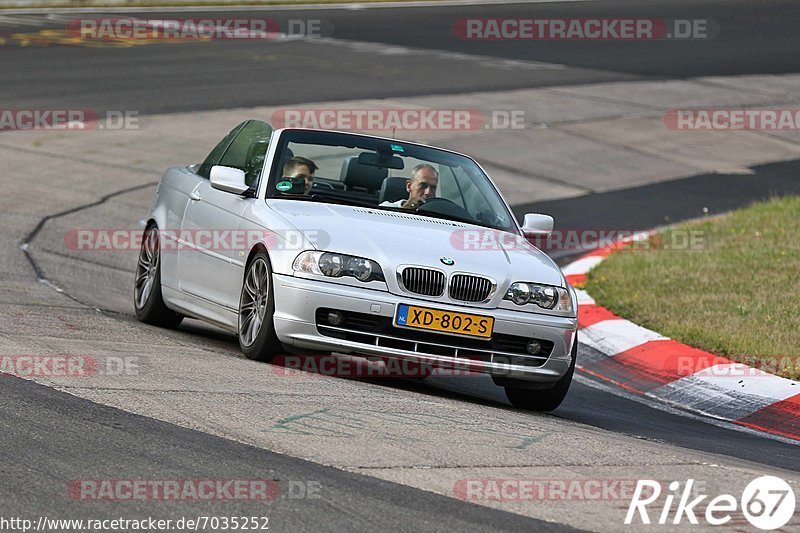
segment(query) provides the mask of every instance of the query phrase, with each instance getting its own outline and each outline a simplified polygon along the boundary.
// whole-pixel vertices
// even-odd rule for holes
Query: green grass
[[[722,217],[676,227],[651,238],[649,249],[624,250],[613,254],[590,273],[585,287],[598,303],[620,316],[686,344],[793,379],[800,379],[800,197],[786,197],[754,204]],[[679,249],[669,244],[679,245],[694,237],[694,249]]]

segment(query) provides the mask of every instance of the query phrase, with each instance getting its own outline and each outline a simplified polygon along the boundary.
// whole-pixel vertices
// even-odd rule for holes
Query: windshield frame
[[[408,148],[413,148],[413,157],[433,161],[450,158],[456,161],[463,159],[465,163],[471,163],[489,184],[506,210],[506,214],[511,222],[511,226],[507,228],[499,228],[476,221],[472,225],[523,235],[520,225],[506,200],[481,165],[470,156],[450,150],[398,139],[393,139],[347,132],[294,128],[286,128],[273,131],[278,140],[270,147],[272,151],[269,169],[265,168],[263,172],[268,172],[268,179],[264,181],[264,200],[296,200],[300,197],[293,195],[284,195],[275,189],[275,185],[282,177],[282,169],[278,168],[282,154],[290,142],[361,148],[377,151],[379,145],[399,143]],[[304,198],[305,200],[342,205],[342,202],[326,202],[323,194],[318,199]],[[374,206],[373,209],[398,210],[391,207]],[[412,212],[419,216],[435,218],[425,213]],[[353,206],[364,207],[354,202]]]

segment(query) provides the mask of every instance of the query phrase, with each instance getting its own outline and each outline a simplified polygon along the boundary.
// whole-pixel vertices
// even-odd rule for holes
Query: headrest
[[[381,186],[378,197],[378,203],[381,203],[385,201],[391,202],[395,202],[399,200],[408,198],[408,193],[406,187],[407,178],[401,177],[386,177]]]
[[[283,175],[283,167],[290,159],[294,157],[293,151],[288,147],[286,147],[281,155],[279,162],[279,169],[278,167],[279,176],[282,177]]]
[[[340,178],[347,190],[360,189],[365,189],[369,192],[373,192],[379,189],[388,174],[389,169],[360,164],[357,159],[357,156],[349,156],[343,159]]]

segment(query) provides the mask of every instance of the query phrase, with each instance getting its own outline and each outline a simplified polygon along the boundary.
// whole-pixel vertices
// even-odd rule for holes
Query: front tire
[[[264,362],[270,362],[281,350],[281,345],[275,332],[273,316],[274,312],[274,293],[272,289],[272,276],[269,259],[266,253],[259,251],[248,264],[245,273],[239,307],[239,341],[242,352],[248,359]]]
[[[161,289],[160,258],[160,241],[158,227],[151,224],[144,233],[136,270],[134,289],[134,304],[136,317],[144,323],[167,328],[175,328],[181,323],[183,316],[168,308],[164,302]]]
[[[504,387],[506,396],[511,404],[516,408],[542,412],[555,410],[562,402],[566,396],[572,381],[576,363],[578,342],[576,337],[571,354],[572,361],[566,374],[557,382],[553,388],[544,390],[538,390],[519,388],[508,386]]]

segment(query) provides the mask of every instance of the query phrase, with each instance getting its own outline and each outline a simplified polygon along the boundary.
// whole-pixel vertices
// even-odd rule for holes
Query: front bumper
[[[273,274],[275,306],[274,321],[277,336],[282,343],[306,350],[370,355],[409,360],[446,367],[463,368],[500,377],[525,380],[544,384],[557,381],[568,372],[571,362],[571,351],[576,337],[577,319],[501,309],[491,309],[449,305],[378,291],[277,274]],[[332,332],[345,335],[349,330],[336,331],[330,326],[317,327],[317,309],[323,308],[393,319],[397,307],[401,303],[452,311],[493,316],[495,320],[492,334],[533,338],[543,340],[552,347],[547,357],[505,353],[488,347],[479,349],[456,348],[461,338],[443,334],[428,334],[424,342],[409,340],[409,330],[396,328],[392,332],[373,333],[351,330],[358,341],[330,336]],[[447,347],[455,354],[442,355],[441,350]],[[395,347],[403,343],[410,348],[406,349]]]

